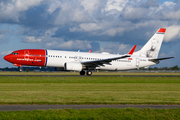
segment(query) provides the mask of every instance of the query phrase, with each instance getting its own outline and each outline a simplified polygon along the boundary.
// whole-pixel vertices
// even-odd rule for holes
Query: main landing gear
[[[91,74],[93,73],[89,70],[85,73],[89,76],[93,75]]]
[[[83,69],[81,72],[80,70],[80,75],[85,75],[85,71]]]
[[[91,76],[92,74],[93,73],[89,70],[87,70],[86,73],[83,69],[81,72],[80,70],[80,75],[85,75],[85,72],[86,74],[86,75]]]

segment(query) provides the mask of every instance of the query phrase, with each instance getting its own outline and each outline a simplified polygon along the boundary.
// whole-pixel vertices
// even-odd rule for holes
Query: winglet
[[[128,55],[132,55],[133,54],[135,49],[137,45],[134,45],[134,46],[130,51],[128,54]]]
[[[93,52],[92,51],[92,50],[93,49],[89,50],[89,53]]]

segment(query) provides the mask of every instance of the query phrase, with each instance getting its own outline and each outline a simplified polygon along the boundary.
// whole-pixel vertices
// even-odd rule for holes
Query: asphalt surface
[[[57,109],[63,109],[67,108],[76,109],[90,109],[107,108],[138,108],[143,109],[143,108],[160,109],[167,109],[180,108],[180,105],[0,105],[0,111],[25,111],[40,110]]]
[[[180,77],[180,75],[94,75],[90,76],[84,75],[85,76],[77,75],[0,75],[1,76],[7,77],[5,76],[12,77]]]

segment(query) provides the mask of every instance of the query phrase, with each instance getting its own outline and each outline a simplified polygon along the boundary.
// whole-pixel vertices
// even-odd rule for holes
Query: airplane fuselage
[[[104,59],[118,57],[122,55],[114,54],[102,53],[98,53],[78,52],[62,51],[54,50],[34,49],[24,49],[22,50],[18,50],[13,52],[13,54],[10,54],[4,57],[4,59],[12,63],[16,66],[26,65],[29,66],[39,66],[50,67],[63,68],[65,67],[65,63],[70,62],[75,63],[79,63],[87,61],[91,61],[102,60]],[[106,70],[127,70],[139,68],[149,66],[157,64],[154,62],[148,61],[148,58],[144,57],[138,57],[131,55],[133,56],[121,59],[113,60],[109,63],[107,64],[101,65],[95,68],[95,69]],[[74,71],[82,71],[80,70],[76,70]],[[72,67],[72,70],[75,70],[73,68]]]

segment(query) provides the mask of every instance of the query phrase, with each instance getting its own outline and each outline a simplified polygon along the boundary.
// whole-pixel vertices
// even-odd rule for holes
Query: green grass
[[[180,104],[180,77],[133,77],[109,77],[111,76],[103,77],[4,77],[0,76],[0,104]],[[152,120],[161,120],[180,119],[180,108],[174,109],[148,109],[150,108],[142,109],[127,108],[123,109],[112,109],[102,108],[100,109],[82,109],[78,110],[74,109],[64,109],[25,111],[12,111],[0,112],[0,119],[7,120],[14,119],[23,120],[34,119],[32,120],[41,119],[60,119],[67,120],[72,119],[85,120],[83,119],[103,120],[116,119],[133,120],[137,119],[139,120],[143,119]]]
[[[172,77],[174,78],[166,77],[137,77],[131,78],[133,77],[0,77],[0,104],[180,104],[180,77]]]
[[[104,77],[85,77],[87,76],[81,77],[82,76],[78,77],[6,77],[0,76],[0,83],[167,83],[180,83],[180,77],[146,77],[114,77],[110,76]]]
[[[4,112],[0,112],[0,119],[7,120],[5,119],[12,120],[10,119],[19,120],[25,120],[23,119],[30,120],[43,120],[47,119],[60,120],[58,119],[69,120],[71,119],[76,120],[155,120],[153,119],[160,120],[175,120],[180,119],[180,111],[179,107],[178,109],[148,109],[150,108],[144,109],[136,109],[132,108],[118,109],[112,109],[103,108],[99,109],[83,109],[79,110],[71,109],[64,109],[50,110],[46,110],[26,111],[16,111]]]

